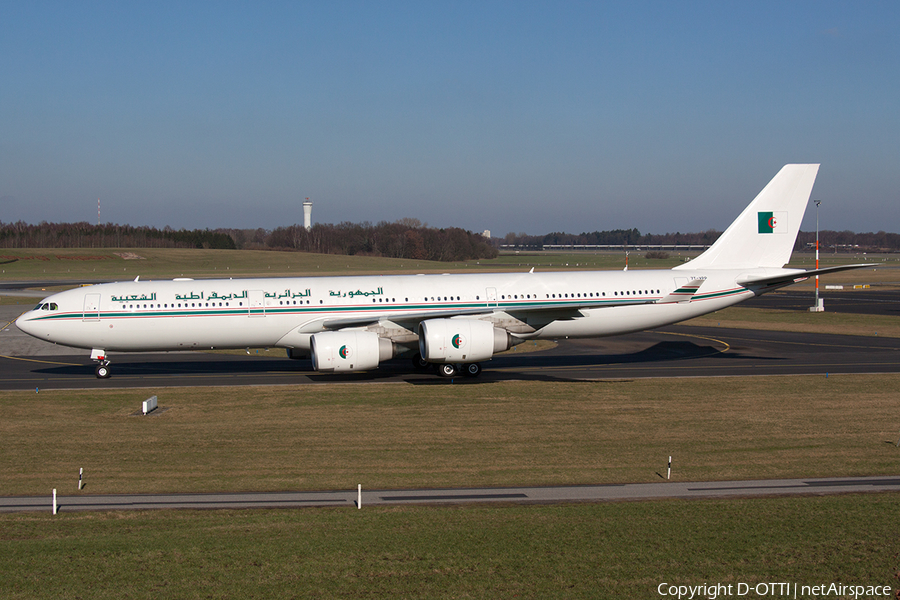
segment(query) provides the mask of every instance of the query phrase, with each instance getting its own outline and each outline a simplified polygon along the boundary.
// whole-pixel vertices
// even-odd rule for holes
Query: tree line
[[[641,234],[639,230],[635,229],[619,229],[576,234],[556,232],[538,236],[534,236],[522,233],[517,234],[509,233],[504,239],[503,244],[525,248],[540,248],[546,245],[614,245],[618,246],[649,245],[710,245],[718,238],[721,232],[713,230],[696,233]]]
[[[431,228],[415,219],[403,219],[395,222],[365,223],[316,224],[308,231],[299,224],[272,230],[258,229],[175,230],[171,228],[136,227],[127,225],[92,225],[88,223],[42,223],[34,225],[21,222],[0,224],[0,248],[194,248],[288,250],[331,254],[375,256],[440,261],[472,260],[497,257],[498,251],[487,238],[459,228]]]
[[[525,249],[540,249],[547,245],[711,245],[722,233],[714,230],[695,233],[642,234],[638,229],[620,229],[573,234],[560,232],[538,235],[508,233],[503,239],[492,239],[458,228],[431,228],[416,219],[402,219],[395,222],[316,224],[309,230],[298,224],[274,229],[196,229],[192,230],[111,224],[93,225],[85,222],[28,224],[21,221],[13,223],[0,222],[0,248],[195,248],[284,250],[347,255],[360,255],[438,261],[476,260],[496,257],[501,245]],[[822,230],[819,234],[821,250],[836,252],[892,252],[900,250],[900,234],[881,231],[874,233]],[[815,246],[815,232],[800,231],[795,246],[799,250]]]
[[[560,233],[556,232],[544,235],[508,234],[502,241],[502,245],[526,249],[540,249],[547,245],[607,245],[626,246],[649,245],[699,245],[710,246],[722,233],[713,229],[697,233],[641,234],[637,229],[618,229],[577,234]],[[894,252],[900,250],[900,234],[883,232],[856,233],[851,231],[820,230],[819,235],[820,250],[835,252],[865,251],[870,252]],[[795,250],[804,250],[815,246],[816,233],[800,231],[795,244]]]
[[[225,232],[207,230],[175,230],[170,227],[160,229],[151,227],[111,224],[93,225],[86,222],[70,223],[52,223],[42,222],[36,225],[19,222],[12,223],[0,223],[0,247],[5,248],[202,248],[235,249],[234,240]]]
[[[394,222],[364,223],[314,224],[309,231],[297,224],[272,230],[253,230],[225,229],[239,247],[299,251],[330,254],[374,256],[437,261],[455,261],[494,258],[499,252],[486,237],[460,228],[431,228],[416,219],[406,218]]]

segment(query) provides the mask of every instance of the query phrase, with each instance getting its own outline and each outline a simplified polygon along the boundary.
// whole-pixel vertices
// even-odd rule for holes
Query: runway
[[[71,512],[101,510],[209,509],[292,508],[313,507],[356,507],[408,505],[412,504],[451,505],[498,503],[536,504],[602,502],[674,499],[744,498],[795,495],[824,495],[848,493],[895,492],[900,490],[900,477],[825,478],[698,482],[662,482],[654,483],[542,487],[395,490],[362,490],[360,505],[358,490],[333,491],[244,493],[130,495],[90,495],[84,494],[57,496],[57,512]],[[52,512],[52,495],[36,497],[0,497],[0,512]]]
[[[362,373],[324,374],[313,371],[309,360],[290,361],[279,351],[275,357],[193,352],[173,353],[119,354],[112,357],[113,378],[99,381],[93,374],[94,363],[85,354],[0,356],[0,390],[145,388],[207,386],[305,385],[330,383],[403,382],[419,385],[480,384],[509,380],[572,381],[631,378],[776,375],[821,375],[843,373],[900,373],[900,339],[888,338],[744,330],[706,327],[670,326],[659,330],[609,338],[578,340],[558,340],[558,347],[537,352],[512,351],[485,362],[483,374],[475,380],[462,377],[448,379],[413,371],[408,360],[399,359],[383,363],[378,369]]]

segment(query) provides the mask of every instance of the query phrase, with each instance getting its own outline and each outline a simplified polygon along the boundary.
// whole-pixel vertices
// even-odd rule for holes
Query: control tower
[[[308,232],[311,228],[311,223],[312,201],[307,197],[303,203],[304,223],[304,227]]]

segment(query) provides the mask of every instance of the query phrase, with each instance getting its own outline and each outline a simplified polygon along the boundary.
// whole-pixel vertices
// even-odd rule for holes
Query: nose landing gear
[[[95,371],[96,377],[102,379],[109,378],[111,375],[111,373],[109,365],[109,361],[104,361],[96,367]]]
[[[106,356],[104,350],[100,349],[93,349],[91,355],[91,359],[96,361],[99,363],[95,370],[96,377],[100,379],[109,378],[111,375],[110,362]]]

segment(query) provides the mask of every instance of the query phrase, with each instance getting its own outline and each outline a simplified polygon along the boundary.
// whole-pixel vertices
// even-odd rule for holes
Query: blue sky
[[[96,221],[96,198],[102,198],[102,221],[181,228],[274,227],[302,222],[301,201],[311,197],[315,222],[376,221],[414,217],[433,226],[534,234],[628,228],[654,233],[724,229],[785,162],[822,162],[813,197],[821,200],[821,228],[900,232],[900,4],[893,2],[261,2],[4,2],[0,24],[0,221]],[[811,206],[803,229],[815,227]]]

